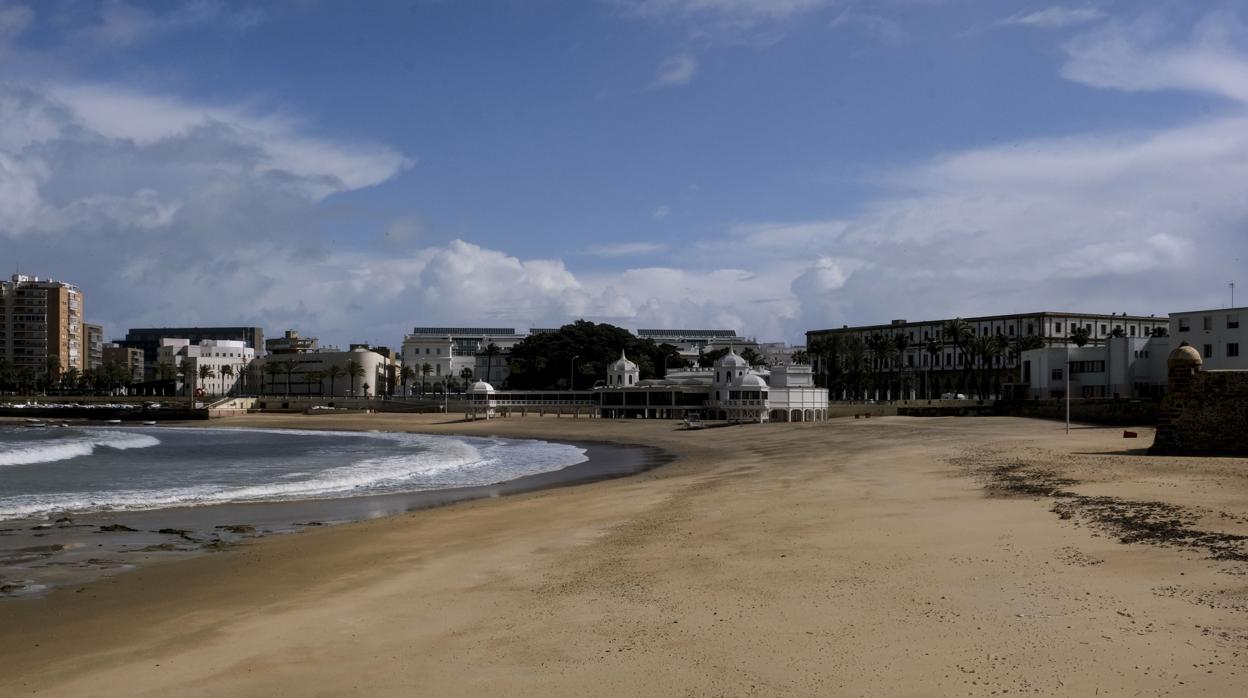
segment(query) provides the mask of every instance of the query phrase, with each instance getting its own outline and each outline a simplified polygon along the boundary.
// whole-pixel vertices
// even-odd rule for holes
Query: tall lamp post
[[[579,355],[574,355],[571,360],[570,365],[570,373],[569,390],[575,390],[574,382],[575,364],[576,361],[579,357]]]

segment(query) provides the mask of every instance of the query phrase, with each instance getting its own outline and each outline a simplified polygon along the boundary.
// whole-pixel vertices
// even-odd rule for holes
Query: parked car
[[[957,393],[945,393],[941,395],[941,400],[963,400],[968,399],[965,394]]]

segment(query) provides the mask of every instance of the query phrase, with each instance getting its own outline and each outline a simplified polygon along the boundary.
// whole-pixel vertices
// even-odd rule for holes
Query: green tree
[[[263,367],[263,373],[267,375],[268,379],[267,383],[268,389],[267,394],[272,395],[276,393],[276,382],[277,378],[283,371],[282,367],[277,361],[267,360]]]
[[[808,351],[804,349],[801,350],[798,350],[791,353],[789,358],[791,363],[795,365],[810,365],[810,355]]]
[[[408,385],[415,377],[416,373],[412,366],[408,365],[403,365],[399,372],[399,379],[405,396],[408,396]]]
[[[1090,339],[1090,331],[1084,326],[1077,326],[1072,330],[1070,332],[1070,341],[1078,347],[1083,347],[1089,343]]]
[[[198,367],[198,379],[202,382],[212,378],[216,374],[212,366],[205,364]]]
[[[305,394],[312,395],[312,385],[317,386],[317,395],[323,395],[323,382],[326,372],[322,370],[314,370],[305,372],[303,376],[305,384]]]
[[[660,372],[665,372],[665,365],[680,361],[678,352],[672,347],[665,348],[651,340],[639,339],[626,330],[612,325],[579,320],[552,332],[530,335],[510,349],[512,373],[508,381],[508,387],[523,390],[555,389],[567,385],[573,357],[576,357],[576,383],[592,385],[599,380],[605,380],[607,367],[618,359],[622,350],[638,365],[642,379],[659,377]]]
[[[700,353],[697,362],[699,367],[706,368],[712,367],[732,350],[728,347],[724,347],[706,352]]]
[[[291,393],[291,384],[293,375],[298,371],[298,364],[292,360],[283,360],[276,363],[286,378],[286,396],[289,397]]]
[[[968,347],[969,343],[975,336],[975,332],[968,323],[960,318],[955,318],[945,322],[942,326],[942,336],[945,343],[952,344],[960,363],[961,375],[960,383],[964,391],[969,392],[968,387],[972,370]]]
[[[928,382],[927,389],[927,399],[932,399],[933,393],[931,382],[931,373],[933,368],[939,366],[940,357],[943,351],[941,344],[934,339],[930,339],[924,346],[924,350],[927,354],[929,358],[927,365]]]
[[[233,379],[235,375],[235,368],[231,365],[226,364],[221,366],[220,373],[224,383],[228,386],[227,393],[234,391],[233,381],[230,379]]]
[[[487,359],[486,381],[492,376],[492,367],[493,359],[501,353],[501,350],[495,343],[491,342],[485,348],[478,352],[478,356],[485,356]]]
[[[335,364],[330,366],[325,370],[325,374],[330,382],[330,395],[332,396],[336,395],[335,390],[335,385],[336,379],[345,375],[344,369]]]
[[[353,359],[347,361],[344,369],[345,375],[349,377],[351,381],[351,391],[353,395],[356,393],[356,379],[364,377],[366,372],[363,366],[357,361]]]
[[[740,353],[741,358],[743,359],[752,367],[760,366],[765,364],[765,360],[763,356],[758,353],[753,347],[744,347]]]
[[[432,374],[435,368],[428,362],[422,364],[420,368],[421,378],[421,396],[425,394],[428,376]]]

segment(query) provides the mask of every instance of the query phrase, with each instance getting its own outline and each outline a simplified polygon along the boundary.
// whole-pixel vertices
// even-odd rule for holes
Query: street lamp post
[[[569,390],[575,390],[574,382],[575,364],[576,361],[579,357],[579,355],[574,355],[571,360],[570,365],[570,373]]]

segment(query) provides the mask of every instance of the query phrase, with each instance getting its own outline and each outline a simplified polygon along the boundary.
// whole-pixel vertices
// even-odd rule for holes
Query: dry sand
[[[533,418],[447,425],[413,416],[305,417],[256,416],[231,423],[419,430],[647,443],[677,454],[673,464],[638,476],[279,536],[187,561],[153,566],[42,599],[0,603],[0,693],[78,696],[586,695],[1246,695],[1248,686],[1248,566],[1236,535],[1248,534],[1248,460],[1154,458],[1123,450],[1151,444],[1151,432],[1125,442],[1119,429],[1080,428],[1067,437],[1057,423],[1000,418],[839,420],[828,424],[753,425],[685,432],[671,422]]]

